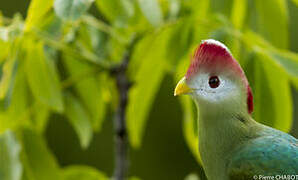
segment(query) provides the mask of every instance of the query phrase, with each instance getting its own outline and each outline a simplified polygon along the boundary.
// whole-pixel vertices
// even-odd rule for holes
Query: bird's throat
[[[198,116],[198,128],[199,146],[199,150],[203,163],[204,169],[209,179],[215,179],[215,177],[221,177],[225,171],[225,166],[227,158],[232,151],[248,136],[248,130],[249,128],[245,121],[251,121],[245,116],[226,113],[221,113],[217,111],[213,113],[209,111],[205,111],[202,108]],[[218,172],[214,172],[215,169]]]

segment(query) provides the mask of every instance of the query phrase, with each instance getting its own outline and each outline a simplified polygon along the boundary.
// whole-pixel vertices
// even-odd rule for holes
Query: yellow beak
[[[186,81],[184,76],[178,83],[176,86],[174,93],[174,96],[177,96],[183,94],[190,93],[192,90],[187,86]]]

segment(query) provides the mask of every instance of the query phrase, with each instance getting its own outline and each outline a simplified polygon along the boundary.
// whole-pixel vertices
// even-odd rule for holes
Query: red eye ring
[[[208,82],[210,87],[212,88],[216,88],[220,85],[220,81],[218,77],[216,76],[212,76],[209,78],[209,82]]]

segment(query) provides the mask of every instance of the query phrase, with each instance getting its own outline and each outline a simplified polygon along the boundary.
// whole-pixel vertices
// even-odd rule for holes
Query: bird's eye
[[[219,78],[216,76],[212,76],[209,78],[209,82],[208,82],[210,87],[213,88],[217,88],[219,86],[220,82]]]

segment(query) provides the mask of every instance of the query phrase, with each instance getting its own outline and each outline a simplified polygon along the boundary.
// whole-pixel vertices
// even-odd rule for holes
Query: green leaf
[[[154,97],[158,90],[165,74],[166,47],[169,37],[169,29],[165,29],[157,34],[153,34],[154,41],[150,47],[143,52],[144,56],[142,58],[137,71],[133,78],[134,84],[130,90],[129,95],[129,99],[127,109],[127,126],[129,134],[130,143],[136,148],[140,147],[143,134],[147,118],[149,112],[154,99]],[[151,44],[151,41],[145,41],[147,42]]]
[[[247,0],[234,0],[232,8],[231,17],[232,24],[233,24],[236,29],[241,29],[245,21],[246,15],[247,4]]]
[[[3,26],[4,22],[4,19],[3,14],[0,10],[0,26]]]
[[[16,138],[14,134],[10,131],[6,131],[5,133],[1,134],[0,135],[0,179],[3,180],[20,180],[22,173],[22,166],[20,160],[20,153],[21,147]]]
[[[142,11],[144,15],[152,25],[156,27],[161,25],[163,22],[163,16],[158,0],[138,0],[139,6]]]
[[[96,0],[96,3],[97,7],[100,11],[110,22],[121,23],[125,22],[126,21],[133,16],[135,12],[134,7],[133,1],[127,0],[111,0],[107,1],[103,0]]]
[[[235,28],[241,30],[243,27],[245,21],[246,15],[246,11],[248,3],[247,0],[234,0],[232,8],[231,17],[231,21],[234,27]],[[231,46],[230,48],[233,53],[233,56],[237,59],[239,58],[240,44],[240,40],[236,38],[231,38]]]
[[[247,31],[243,36],[243,41],[249,49],[261,52],[267,56],[270,57],[271,60],[275,62],[277,66],[284,69],[287,73],[289,77],[295,85],[297,84],[298,72],[298,54],[285,50],[281,50],[276,48],[271,45],[259,35],[250,31]]]
[[[96,75],[97,72],[95,71],[94,67],[84,62],[66,55],[64,55],[63,58],[65,64],[68,72],[70,73],[72,79],[75,84],[74,85],[76,91],[80,99],[81,99],[91,116],[91,120],[93,129],[97,131],[101,130],[102,124],[104,120],[106,112],[106,98],[104,97],[104,93],[106,86],[106,79],[105,74]]]
[[[168,61],[176,67],[178,61],[188,53],[189,51],[190,46],[193,42],[194,29],[193,26],[194,22],[192,18],[187,18],[189,19],[181,19],[174,27],[173,25],[173,30],[168,44],[167,51],[167,57]]]
[[[291,128],[293,117],[292,118],[293,107],[291,93],[288,76],[285,71],[274,63],[267,55],[262,52],[258,52],[258,58],[255,62],[254,68],[255,74],[253,86],[254,94],[255,109],[253,114],[256,120],[260,122],[283,131],[288,132]]]
[[[28,118],[30,114],[28,113],[29,105],[28,107],[30,98],[28,97],[29,93],[29,91],[25,76],[24,68],[24,64],[22,61],[18,63],[18,70],[17,70],[13,84],[13,88],[10,89],[7,97],[9,97],[8,100],[5,97],[4,104],[3,110],[2,114],[2,117],[0,117],[0,133],[4,131],[8,128],[10,129],[14,129],[24,125],[30,123],[30,119]]]
[[[63,30],[62,28],[63,24],[63,20],[62,20],[58,17],[57,17],[55,13],[51,13],[45,17],[42,22],[39,23],[39,27],[41,27],[37,30],[41,30],[38,32],[42,32],[44,36],[47,35],[55,38],[52,39],[58,39],[62,36],[63,38]]]
[[[59,167],[53,155],[49,150],[43,138],[39,135],[33,131],[28,129],[23,129],[20,134],[22,139],[23,145],[23,149],[21,155],[25,173],[27,177],[27,179],[32,180],[62,180],[61,173],[59,169]]]
[[[67,20],[73,20],[73,21],[77,19],[87,11],[93,2],[95,0],[55,0],[54,4],[54,8],[56,15],[62,19]]]
[[[293,83],[295,88],[296,88],[297,91],[298,89],[298,78],[293,78],[291,79]]]
[[[264,48],[270,49],[274,48],[273,46],[260,35],[252,31],[248,30],[242,35],[242,41],[249,49],[253,49],[257,46]]]
[[[4,62],[2,61],[5,60],[9,53],[10,52],[11,52],[9,40],[8,42],[8,39],[1,39],[4,38],[9,38],[7,37],[6,28],[0,28],[0,47],[2,50],[0,52],[0,63]],[[5,37],[2,37],[3,36]]]
[[[298,87],[298,55],[295,53],[289,52],[289,51],[271,50],[265,50],[264,48],[263,52],[276,63],[276,65],[285,70],[288,76],[291,81],[295,86],[296,87]]]
[[[64,180],[108,180],[109,178],[103,173],[94,168],[86,166],[79,166],[75,165],[77,166],[72,166],[66,167],[63,171],[63,176]]]
[[[70,123],[74,128],[79,138],[80,142],[82,148],[87,148],[90,143],[93,134],[92,132],[92,128],[90,123],[90,119],[87,113],[83,107],[80,103],[75,97],[70,94],[66,94],[65,100],[66,106],[65,110],[65,114],[70,122]]]
[[[189,1],[189,3],[190,7],[197,18],[202,19],[207,19],[209,17],[209,13],[207,12],[209,12],[211,8],[211,4],[210,0],[193,0]],[[194,6],[194,4],[197,4],[197,6]]]
[[[4,63],[3,61],[3,66],[1,67],[0,80],[0,100],[3,100],[8,101],[7,104],[9,104],[9,101],[11,93],[12,92],[18,67],[18,58],[20,49],[20,45],[19,40],[12,40],[12,43],[8,44],[2,44],[8,47],[7,49],[10,52],[3,56],[5,57],[6,56]],[[5,51],[5,47],[3,50]],[[1,49],[1,45],[0,47]]]
[[[152,49],[151,48],[155,41],[157,41],[157,36],[148,35],[139,40],[138,42],[135,46],[134,51],[131,58],[130,62],[128,65],[128,73],[130,78],[135,78],[136,73],[138,72],[139,68],[143,61],[143,57],[145,56],[145,57],[150,53],[152,52],[146,50],[150,49]]]
[[[19,14],[15,14],[11,20],[10,19],[10,24],[7,26],[0,27],[0,40],[7,42],[8,46],[13,45],[15,45],[16,40],[18,42],[23,33],[24,22],[21,15]],[[8,51],[11,52],[13,51]]]
[[[292,0],[294,4],[296,4],[297,7],[298,5],[298,0]]]
[[[188,175],[187,175],[184,180],[200,180],[199,176],[197,174],[193,173],[192,173]]]
[[[98,33],[92,36],[91,31],[91,27],[93,27],[88,25],[82,24],[79,29],[77,33],[77,43],[80,47],[85,49],[89,51],[96,51],[93,48],[93,40],[96,40],[100,34],[101,33],[97,32]],[[90,17],[89,15],[88,17]]]
[[[52,8],[53,4],[53,0],[31,0],[30,5],[27,12],[27,16],[25,26],[25,31],[31,30],[31,28],[37,25],[50,10]]]
[[[29,85],[34,97],[42,103],[48,105],[52,109],[58,112],[62,112],[64,107],[63,108],[63,103],[60,85],[59,82],[59,78],[52,61],[45,56],[44,47],[42,42],[35,42],[31,41],[27,43],[26,67],[26,74]]]
[[[37,132],[43,133],[45,131],[46,127],[47,124],[49,119],[50,113],[50,112],[49,108],[45,105],[41,103],[37,102],[36,102],[32,108],[33,108],[33,111],[31,119],[32,119],[33,123],[34,126]]]
[[[1,44],[1,48],[3,45],[4,44],[9,40],[9,28],[7,27],[0,27],[0,38],[1,42],[0,40]]]
[[[290,77],[294,77],[298,78],[298,54],[287,51],[275,51],[271,50],[273,51],[263,51],[269,56],[283,68],[284,68],[289,75]]]
[[[178,17],[181,6],[181,1],[177,0],[169,0],[168,2],[167,0],[168,6],[168,15],[170,20],[174,20],[178,18],[176,17]]]
[[[86,24],[82,24],[77,32],[75,45],[81,49],[83,55],[84,54],[88,54],[97,53],[93,55],[99,56],[98,57],[98,59],[105,62],[106,64],[110,63],[107,60],[109,57],[106,56],[114,49],[108,49],[107,44],[108,41],[107,34],[102,32],[98,29],[97,29],[93,26],[105,26],[105,31],[108,31],[112,37],[113,36],[116,35],[117,37],[110,39],[117,39],[118,37],[112,29],[111,27],[105,25],[101,22],[96,20],[94,17],[88,16],[84,16],[83,20],[87,23]],[[119,40],[116,45],[120,46],[119,45]]]
[[[17,62],[15,58],[11,59],[7,59],[4,64],[2,69],[3,73],[1,78],[0,81],[0,99],[2,99],[6,97],[6,95],[10,88],[12,88],[17,67]]]
[[[279,48],[287,48],[288,46],[288,42],[289,38],[288,33],[288,11],[287,4],[286,0],[255,0],[256,5],[259,19],[258,19],[260,33],[275,46]]]

